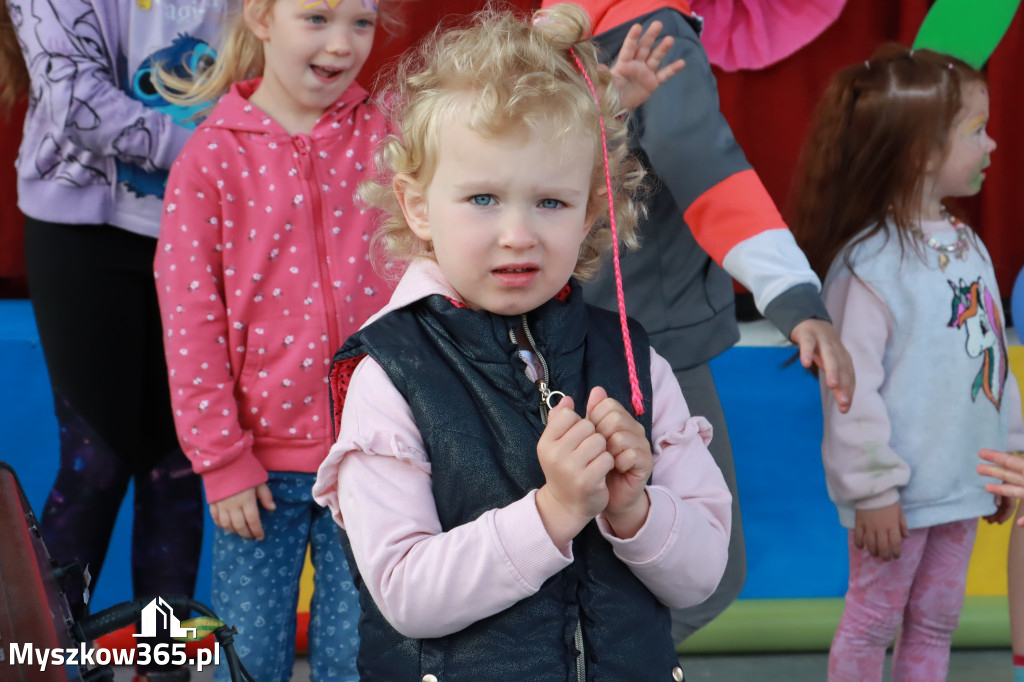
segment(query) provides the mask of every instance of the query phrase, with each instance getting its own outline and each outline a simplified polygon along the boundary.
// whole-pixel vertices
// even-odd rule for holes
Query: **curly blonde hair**
[[[398,64],[383,94],[395,132],[384,140],[377,154],[377,177],[360,185],[360,194],[365,202],[382,210],[386,216],[373,241],[395,260],[406,261],[421,255],[432,257],[431,245],[418,238],[409,227],[393,190],[395,174],[409,174],[426,189],[438,163],[441,124],[464,115],[470,129],[491,137],[519,129],[550,131],[553,122],[557,138],[589,130],[596,149],[587,213],[598,217],[581,247],[574,276],[583,280],[593,277],[611,244],[599,116],[603,116],[617,231],[621,241],[634,249],[638,244],[636,229],[642,209],[634,196],[644,177],[642,167],[627,151],[627,128],[609,71],[599,68],[596,46],[589,40],[590,26],[586,13],[577,5],[562,4],[534,13],[532,23],[512,12],[488,8],[474,14],[469,26],[447,29],[440,26]],[[599,93],[599,107],[573,54],[581,61]]]
[[[225,25],[219,45],[217,58],[213,65],[198,73],[187,68],[187,75],[183,77],[170,70],[182,65],[158,65],[154,82],[161,95],[168,101],[181,106],[191,106],[209,104],[197,117],[207,114],[216,102],[234,83],[251,79],[262,75],[264,68],[263,44],[252,32],[247,21],[261,21],[266,18],[277,0],[252,0],[244,4],[239,0],[237,10],[232,13]],[[377,0],[378,26],[390,37],[403,25],[398,10],[399,0]]]

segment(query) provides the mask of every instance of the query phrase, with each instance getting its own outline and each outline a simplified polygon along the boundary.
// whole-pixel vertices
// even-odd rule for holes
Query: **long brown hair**
[[[0,115],[6,116],[21,96],[29,91],[29,76],[12,18],[6,0],[0,0]]]
[[[906,245],[909,231],[918,219],[926,168],[930,161],[946,157],[948,133],[962,105],[961,94],[966,83],[984,81],[979,72],[957,58],[927,50],[912,50],[900,45],[884,45],[870,60],[847,67],[833,77],[822,96],[791,187],[789,223],[816,274],[823,279],[831,264],[846,246],[869,238],[893,222],[902,248]]]

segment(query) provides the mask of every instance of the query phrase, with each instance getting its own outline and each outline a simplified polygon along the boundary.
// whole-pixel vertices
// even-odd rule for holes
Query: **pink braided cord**
[[[600,112],[600,99],[584,65],[574,50],[570,47],[570,52],[583,75],[598,107],[602,146],[602,156],[605,170],[606,188],[609,208],[610,226],[613,242],[613,260],[619,316],[631,389],[631,399],[634,413],[638,416],[644,413],[643,398],[640,390],[633,350],[627,322],[619,254],[619,246],[608,157],[606,133],[603,116]]]

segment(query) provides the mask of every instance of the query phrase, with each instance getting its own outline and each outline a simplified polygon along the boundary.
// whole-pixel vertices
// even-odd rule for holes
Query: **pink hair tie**
[[[616,220],[614,208],[613,193],[607,149],[606,131],[601,112],[599,96],[583,64],[574,49],[570,48],[570,52],[583,75],[598,107],[602,146],[602,157],[605,171],[606,187],[609,209],[610,227],[613,240],[613,260],[619,316],[631,389],[631,400],[634,413],[638,416],[644,413],[643,398],[640,390],[633,350],[627,322],[620,262]]]

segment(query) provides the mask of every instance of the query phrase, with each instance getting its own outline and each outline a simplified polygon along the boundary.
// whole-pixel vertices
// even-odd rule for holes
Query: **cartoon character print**
[[[979,276],[974,282],[967,283],[961,278],[958,283],[947,280],[953,292],[951,317],[947,326],[959,329],[963,328],[966,332],[965,348],[970,358],[982,358],[982,365],[972,385],[971,394],[972,400],[976,400],[979,391],[983,391],[986,396],[999,410],[1008,373],[1008,361],[1000,310],[989,289]]]
[[[150,55],[142,62],[125,85],[127,94],[148,107],[170,116],[179,124],[193,130],[198,122],[194,117],[204,106],[198,105],[187,107],[170,103],[157,90],[154,83],[154,75],[158,65],[175,76],[181,78],[190,78],[210,67],[216,59],[216,51],[205,41],[184,34],[178,36],[170,45]],[[145,163],[130,163],[117,159],[117,181],[125,184],[132,193],[138,196],[163,196],[168,174],[166,170],[145,168]],[[134,142],[144,142],[147,149],[152,142],[150,132],[139,119],[136,124],[125,129],[114,143],[115,149],[121,151],[119,143],[132,141],[133,136],[145,138]],[[134,144],[125,147],[137,148]]]
[[[115,80],[100,22],[93,5],[87,0],[31,0],[24,2],[9,0],[7,8],[19,35],[31,35],[38,48],[28,67],[34,76],[29,93],[29,112],[41,106],[46,107],[51,118],[63,116],[63,130],[92,132],[101,126],[100,113],[88,102],[88,85],[95,78]],[[110,185],[116,181],[103,166],[103,154],[84,152],[70,140],[76,137],[49,133],[42,140],[35,161],[35,177],[56,180],[74,186]],[[171,71],[191,67],[197,72],[212,63],[216,53],[204,42],[183,34],[170,46],[155,53],[142,64],[126,87],[133,98],[171,115],[179,123],[195,127],[195,123],[186,123],[194,111],[187,107],[177,111],[156,93],[149,78],[155,62],[163,61]],[[152,165],[153,133],[141,118],[127,125],[112,142],[110,152],[119,156],[117,180],[124,180],[136,194],[162,196],[166,174]],[[53,27],[60,27],[70,48],[67,54],[51,51]],[[30,53],[22,43],[23,54]]]

